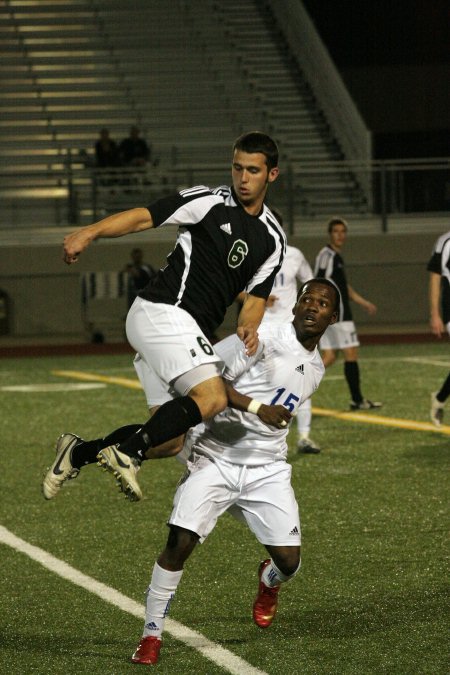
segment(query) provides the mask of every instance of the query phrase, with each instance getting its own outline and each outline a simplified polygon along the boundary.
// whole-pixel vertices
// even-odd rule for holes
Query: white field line
[[[21,539],[0,524],[0,542],[25,555],[37,562],[50,571],[97,596],[103,600],[144,621],[145,607],[111,587],[88,576],[44,550]],[[255,668],[239,657],[224,648],[209,640],[201,634],[176,621],[166,618],[165,631],[171,634],[174,638],[199,651],[203,656],[212,661],[234,675],[268,675],[263,671]]]
[[[403,361],[412,363],[416,363],[422,365],[427,365],[442,366],[450,368],[450,360],[447,361],[428,358],[418,357],[407,357],[400,359]]]
[[[106,387],[105,383],[98,382],[68,383],[58,382],[60,383],[49,383],[21,385],[0,386],[0,391],[14,392],[19,393],[24,393],[47,392],[45,393],[62,392],[77,391],[97,389]]]
[[[403,362],[411,363],[415,363],[423,365],[430,365],[450,367],[450,360],[446,361],[439,358],[432,358],[424,356],[398,357],[399,356],[391,357],[371,357],[359,356],[359,362],[374,362],[372,363],[381,362],[379,363],[393,361],[398,363]]]

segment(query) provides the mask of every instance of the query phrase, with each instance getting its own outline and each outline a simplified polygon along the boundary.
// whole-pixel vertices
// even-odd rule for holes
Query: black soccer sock
[[[449,373],[441,388],[438,393],[437,392],[436,398],[440,403],[444,403],[449,396],[450,394],[450,373]]]
[[[145,425],[142,423],[140,424],[127,425],[117,429],[106,436],[102,439],[99,439],[100,444],[101,444],[99,449],[102,449],[114,444],[118,444],[124,441],[132,435],[140,430]]]
[[[74,467],[80,469],[85,465],[92,464],[97,462],[97,455],[100,450],[114,444],[120,443],[142,428],[142,424],[126,425],[114,431],[105,437],[89,441],[81,441],[72,449],[71,456],[71,462]]]
[[[184,396],[165,403],[156,412],[142,427],[139,431],[120,444],[120,450],[126,454],[142,461],[147,449],[160,445],[187,432],[189,428],[197,425],[203,420],[197,404],[190,396]]]
[[[360,383],[359,366],[357,361],[344,361],[344,372],[347,383],[349,387],[352,399],[356,403],[360,403],[364,400],[360,388]]]

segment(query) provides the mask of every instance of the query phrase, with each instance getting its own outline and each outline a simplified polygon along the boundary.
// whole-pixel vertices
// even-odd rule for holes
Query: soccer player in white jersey
[[[329,236],[329,243],[320,250],[316,258],[314,272],[315,276],[328,278],[338,287],[341,298],[340,314],[339,321],[325,332],[320,345],[324,365],[328,367],[335,362],[338,351],[342,350],[344,357],[344,374],[351,394],[350,410],[367,410],[380,408],[383,403],[364,398],[361,390],[358,357],[358,351],[359,341],[352,315],[350,301],[357,303],[370,315],[374,315],[377,310],[377,306],[358,293],[347,281],[343,259],[341,253],[347,237],[348,227],[347,223],[343,218],[335,217],[328,222],[327,228]]]
[[[450,337],[450,230],[439,237],[435,243],[432,254],[427,266],[429,274],[429,292],[430,326],[433,334],[440,338],[446,330]],[[433,423],[438,427],[442,425],[444,412],[444,405],[450,394],[450,372],[438,392],[431,393],[431,401],[430,416]]]
[[[300,404],[316,390],[323,375],[324,367],[316,345],[327,326],[335,322],[338,316],[339,295],[335,286],[326,279],[313,279],[300,286],[292,323],[260,325],[261,346],[255,355],[248,359],[242,344],[233,334],[216,346],[225,364],[224,374],[230,406],[193,432],[186,475],[180,482],[174,498],[173,510],[168,522],[170,530],[166,546],[155,563],[146,598],[146,612],[143,636],[132,658],[135,663],[154,664],[158,661],[165,618],[182,575],[184,564],[198,543],[203,542],[224,512],[229,511],[248,526],[271,556],[260,564],[258,571],[258,591],[253,606],[253,619],[261,629],[270,626],[276,613],[280,586],[294,577],[300,566],[300,546],[301,540],[299,510],[291,483],[291,466],[286,462],[288,423]]]
[[[273,323],[282,324],[290,321],[290,317],[297,293],[298,283],[303,283],[313,277],[311,268],[303,253],[297,247],[287,245],[286,253],[280,270],[275,277],[273,288],[267,302],[262,324]],[[297,421],[298,441],[297,446],[298,452],[312,454],[320,453],[320,448],[310,436],[312,416],[312,409],[311,398],[307,398],[299,408],[296,417]],[[274,210],[273,211],[278,219],[282,223],[280,214]]]
[[[257,332],[273,282],[283,260],[286,238],[281,226],[264,202],[268,187],[278,176],[278,149],[272,138],[260,132],[251,132],[238,137],[233,146],[232,174],[233,188],[225,186],[214,189],[197,186],[163,198],[144,208],[137,208],[113,215],[74,232],[64,238],[64,261],[72,265],[93,241],[103,238],[112,238],[168,224],[178,225],[177,242],[165,265],[139,293],[128,314],[126,324],[127,338],[139,356],[135,363],[140,375],[157,388],[162,387],[177,394],[125,439],[121,429],[116,437],[112,433],[112,445],[99,453],[99,462],[117,478],[120,489],[132,500],[140,500],[141,492],[136,476],[140,461],[149,447],[157,447],[225,409],[227,397],[221,374],[221,362],[211,343],[211,337],[239,292],[246,288],[247,296],[239,316],[237,332],[249,355],[257,349]],[[80,440],[70,434],[64,434],[57,442],[55,460],[45,476],[42,487],[45,499],[53,499],[64,482],[80,468],[71,462],[72,451]]]

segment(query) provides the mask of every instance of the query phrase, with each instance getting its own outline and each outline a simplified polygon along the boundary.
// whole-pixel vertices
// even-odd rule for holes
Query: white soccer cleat
[[[116,479],[116,483],[118,487],[130,501],[139,501],[142,497],[142,492],[137,480],[137,473],[140,467],[139,462],[119,450],[117,445],[112,445],[101,450],[97,455],[98,465],[114,475]]]
[[[71,462],[71,452],[77,443],[82,440],[77,435],[69,433],[64,433],[58,439],[56,443],[56,458],[52,465],[46,472],[42,485],[42,491],[45,499],[49,500],[55,497],[58,493],[65,481],[73,479],[77,477],[79,473],[79,469],[74,467]]]
[[[312,439],[308,437],[309,438],[304,438],[299,440],[297,445],[297,449],[298,453],[313,454],[320,454],[320,448]]]
[[[375,401],[375,402],[368,399],[364,399],[360,402],[350,401],[350,410],[369,410],[381,408],[383,405],[383,403]]]
[[[444,408],[444,403],[437,400],[436,396],[437,392],[431,393],[431,401],[430,416],[431,420],[435,426],[439,427],[443,424]]]

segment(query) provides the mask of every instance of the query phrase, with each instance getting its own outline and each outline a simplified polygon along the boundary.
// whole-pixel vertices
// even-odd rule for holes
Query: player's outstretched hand
[[[268,405],[262,404],[257,413],[258,417],[266,424],[280,428],[286,427],[292,418],[292,415],[287,408],[281,405]]]
[[[248,326],[241,326],[237,328],[237,335],[244,343],[247,356],[253,356],[256,352],[258,347],[259,341],[257,330],[255,328]]]
[[[369,301],[367,301],[364,307],[367,312],[370,316],[374,316],[377,312],[377,306],[373,303]]]
[[[439,314],[439,316],[433,315],[430,320],[430,325],[432,333],[438,337],[439,338],[441,338],[443,333],[444,333],[445,328],[442,320]]]

